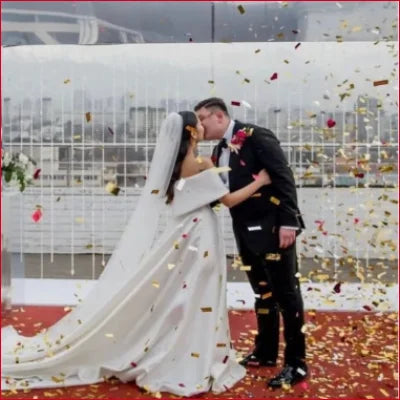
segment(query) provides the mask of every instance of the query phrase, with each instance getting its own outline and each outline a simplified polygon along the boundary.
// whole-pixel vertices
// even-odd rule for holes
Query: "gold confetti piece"
[[[376,86],[385,85],[389,83],[390,82],[386,79],[387,80],[383,80],[375,81],[373,82],[373,86]]]
[[[62,383],[64,382],[64,378],[59,378],[55,376],[52,376],[51,378],[53,382],[58,383]]]
[[[64,82],[64,84],[67,84],[71,82],[70,79],[65,79]]]
[[[217,343],[217,347],[219,348],[223,348],[227,346],[226,343]]]
[[[73,136],[74,138],[75,139],[80,139],[81,137],[81,135],[77,134],[79,135],[75,135]]]
[[[264,315],[269,314],[269,309],[264,309],[261,308],[257,309],[257,314],[262,314]]]
[[[159,192],[159,190],[157,189],[155,189],[151,191],[151,194],[158,194]]]
[[[212,80],[209,80],[208,82],[209,84],[213,84],[216,83]]]
[[[169,263],[168,265],[168,269],[171,270],[175,267],[175,264]]]
[[[244,81],[242,82],[246,83],[250,83],[250,80],[248,78],[244,78]]]
[[[280,204],[280,200],[277,198],[273,196],[270,197],[270,202],[274,203],[272,204],[278,205]]]
[[[185,128],[185,130],[189,131],[192,134],[197,134],[197,129],[195,127],[188,125],[186,125]]]
[[[88,122],[92,121],[91,120],[91,113],[90,112],[86,112],[85,115],[87,123]]]
[[[245,9],[242,5],[238,5],[237,8],[240,13],[240,14],[244,14],[245,13]]]
[[[269,293],[266,293],[262,295],[261,294],[261,299],[266,299],[272,297],[272,292],[267,292]]]
[[[209,253],[208,251],[205,251],[203,255],[204,258],[208,257]]]
[[[228,172],[232,169],[231,168],[227,166],[225,167],[215,167],[211,168],[212,171],[216,173]]]
[[[265,257],[266,260],[271,261],[280,261],[281,259],[281,255],[278,253],[267,253]]]
[[[384,150],[380,152],[381,157],[384,159],[388,159],[389,157],[386,151],[385,152]]]
[[[262,194],[260,193],[256,193],[251,196],[252,197],[257,198],[262,196]]]
[[[75,220],[76,223],[83,223],[84,222],[84,218],[80,217],[76,217]]]
[[[160,285],[157,281],[153,281],[152,284],[153,287],[158,288],[160,287]]]
[[[117,196],[120,191],[120,187],[119,189],[118,185],[113,182],[108,182],[105,188],[107,192],[113,195]]]
[[[394,169],[393,165],[381,165],[379,168],[379,170],[381,173],[390,172],[394,170]]]
[[[203,312],[212,312],[212,307],[202,307],[201,310]]]
[[[259,284],[259,286],[267,286],[267,282],[263,281],[261,281],[257,284]]]
[[[148,385],[144,385],[143,388],[144,389],[148,392],[151,392],[151,390],[149,386]]]
[[[174,247],[175,249],[179,249],[179,241],[175,241],[174,243]]]
[[[262,50],[260,49],[256,49],[255,52],[256,55],[258,53]]]
[[[240,269],[242,271],[251,271],[252,267],[250,266],[241,266]]]
[[[195,358],[199,358],[201,356],[199,355],[201,354],[197,353],[192,352],[191,355],[191,356]]]

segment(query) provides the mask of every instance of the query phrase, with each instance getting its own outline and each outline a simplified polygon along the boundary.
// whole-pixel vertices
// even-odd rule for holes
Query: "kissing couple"
[[[162,125],[146,183],[136,207],[120,239],[96,285],[80,304],[52,326],[33,337],[22,336],[11,326],[2,327],[2,390],[16,390],[93,384],[115,377],[124,382],[134,381],[148,392],[167,392],[187,397],[210,391],[221,393],[232,387],[246,375],[246,366],[273,367],[277,364],[279,337],[279,316],[283,317],[285,346],[283,370],[266,383],[271,389],[294,384],[306,378],[308,373],[305,357],[305,347],[303,306],[297,274],[296,238],[304,226],[297,204],[296,188],[292,172],[276,137],[268,129],[232,120],[223,99],[209,98],[199,103],[194,110],[169,114]],[[230,208],[237,246],[255,297],[255,306],[258,328],[253,351],[238,363],[231,341],[226,298],[226,257],[218,218],[212,207],[217,201]],[[210,159],[198,156],[197,147],[201,140],[219,140]],[[160,227],[166,216],[169,222],[160,235]]]

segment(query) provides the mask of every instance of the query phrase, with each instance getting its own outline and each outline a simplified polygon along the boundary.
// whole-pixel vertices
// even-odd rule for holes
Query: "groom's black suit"
[[[243,263],[251,267],[247,274],[254,292],[261,297],[256,298],[255,305],[259,332],[256,338],[254,354],[261,360],[277,360],[279,337],[279,311],[283,317],[286,346],[285,353],[285,363],[294,366],[302,366],[305,362],[305,338],[301,330],[304,323],[303,306],[298,279],[295,275],[298,270],[295,244],[286,249],[279,249],[279,227],[284,226],[298,227],[297,234],[305,227],[297,205],[297,198],[294,177],[276,137],[271,131],[251,124],[244,124],[235,120],[233,135],[242,128],[253,128],[253,134],[246,138],[238,154],[231,150],[229,162],[229,184],[231,193],[254,181],[253,175],[265,167],[271,178],[272,184],[264,186],[249,199],[230,209],[235,237]],[[219,159],[222,149],[222,142],[213,150],[213,157],[219,166]]]

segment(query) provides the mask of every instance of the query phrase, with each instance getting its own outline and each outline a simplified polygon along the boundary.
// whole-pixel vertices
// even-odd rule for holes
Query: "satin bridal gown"
[[[182,396],[190,396],[209,391],[220,393],[232,387],[246,375],[245,368],[237,363],[235,352],[231,347],[226,298],[226,261],[223,248],[223,241],[217,218],[209,203],[228,193],[219,176],[216,169],[209,169],[191,177],[177,181],[175,188],[175,196],[171,206],[172,216],[167,228],[150,252],[143,258],[137,271],[107,302],[96,317],[87,322],[75,319],[73,310],[61,320],[44,332],[31,338],[20,336],[10,325],[2,329],[2,389],[45,388],[92,384],[114,376],[125,382],[131,381],[151,392],[168,392]],[[129,259],[121,260],[129,266]]]

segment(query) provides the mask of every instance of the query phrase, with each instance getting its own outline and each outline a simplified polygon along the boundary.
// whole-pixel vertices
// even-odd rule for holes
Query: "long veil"
[[[97,283],[80,304],[67,315],[51,327],[47,331],[30,338],[19,335],[13,327],[9,326],[2,329],[2,348],[3,374],[7,374],[7,366],[15,366],[16,352],[18,348],[18,358],[21,368],[24,361],[32,361],[43,357],[43,353],[37,352],[37,346],[46,342],[52,344],[52,353],[55,353],[94,329],[107,313],[112,311],[112,300],[123,287],[125,283],[133,278],[140,270],[140,264],[150,250],[158,233],[159,221],[167,207],[165,203],[165,196],[172,174],[181,141],[183,125],[183,118],[178,113],[170,113],[162,124],[147,180],[137,205],[128,222],[125,230]],[[59,342],[62,335],[62,343]]]

